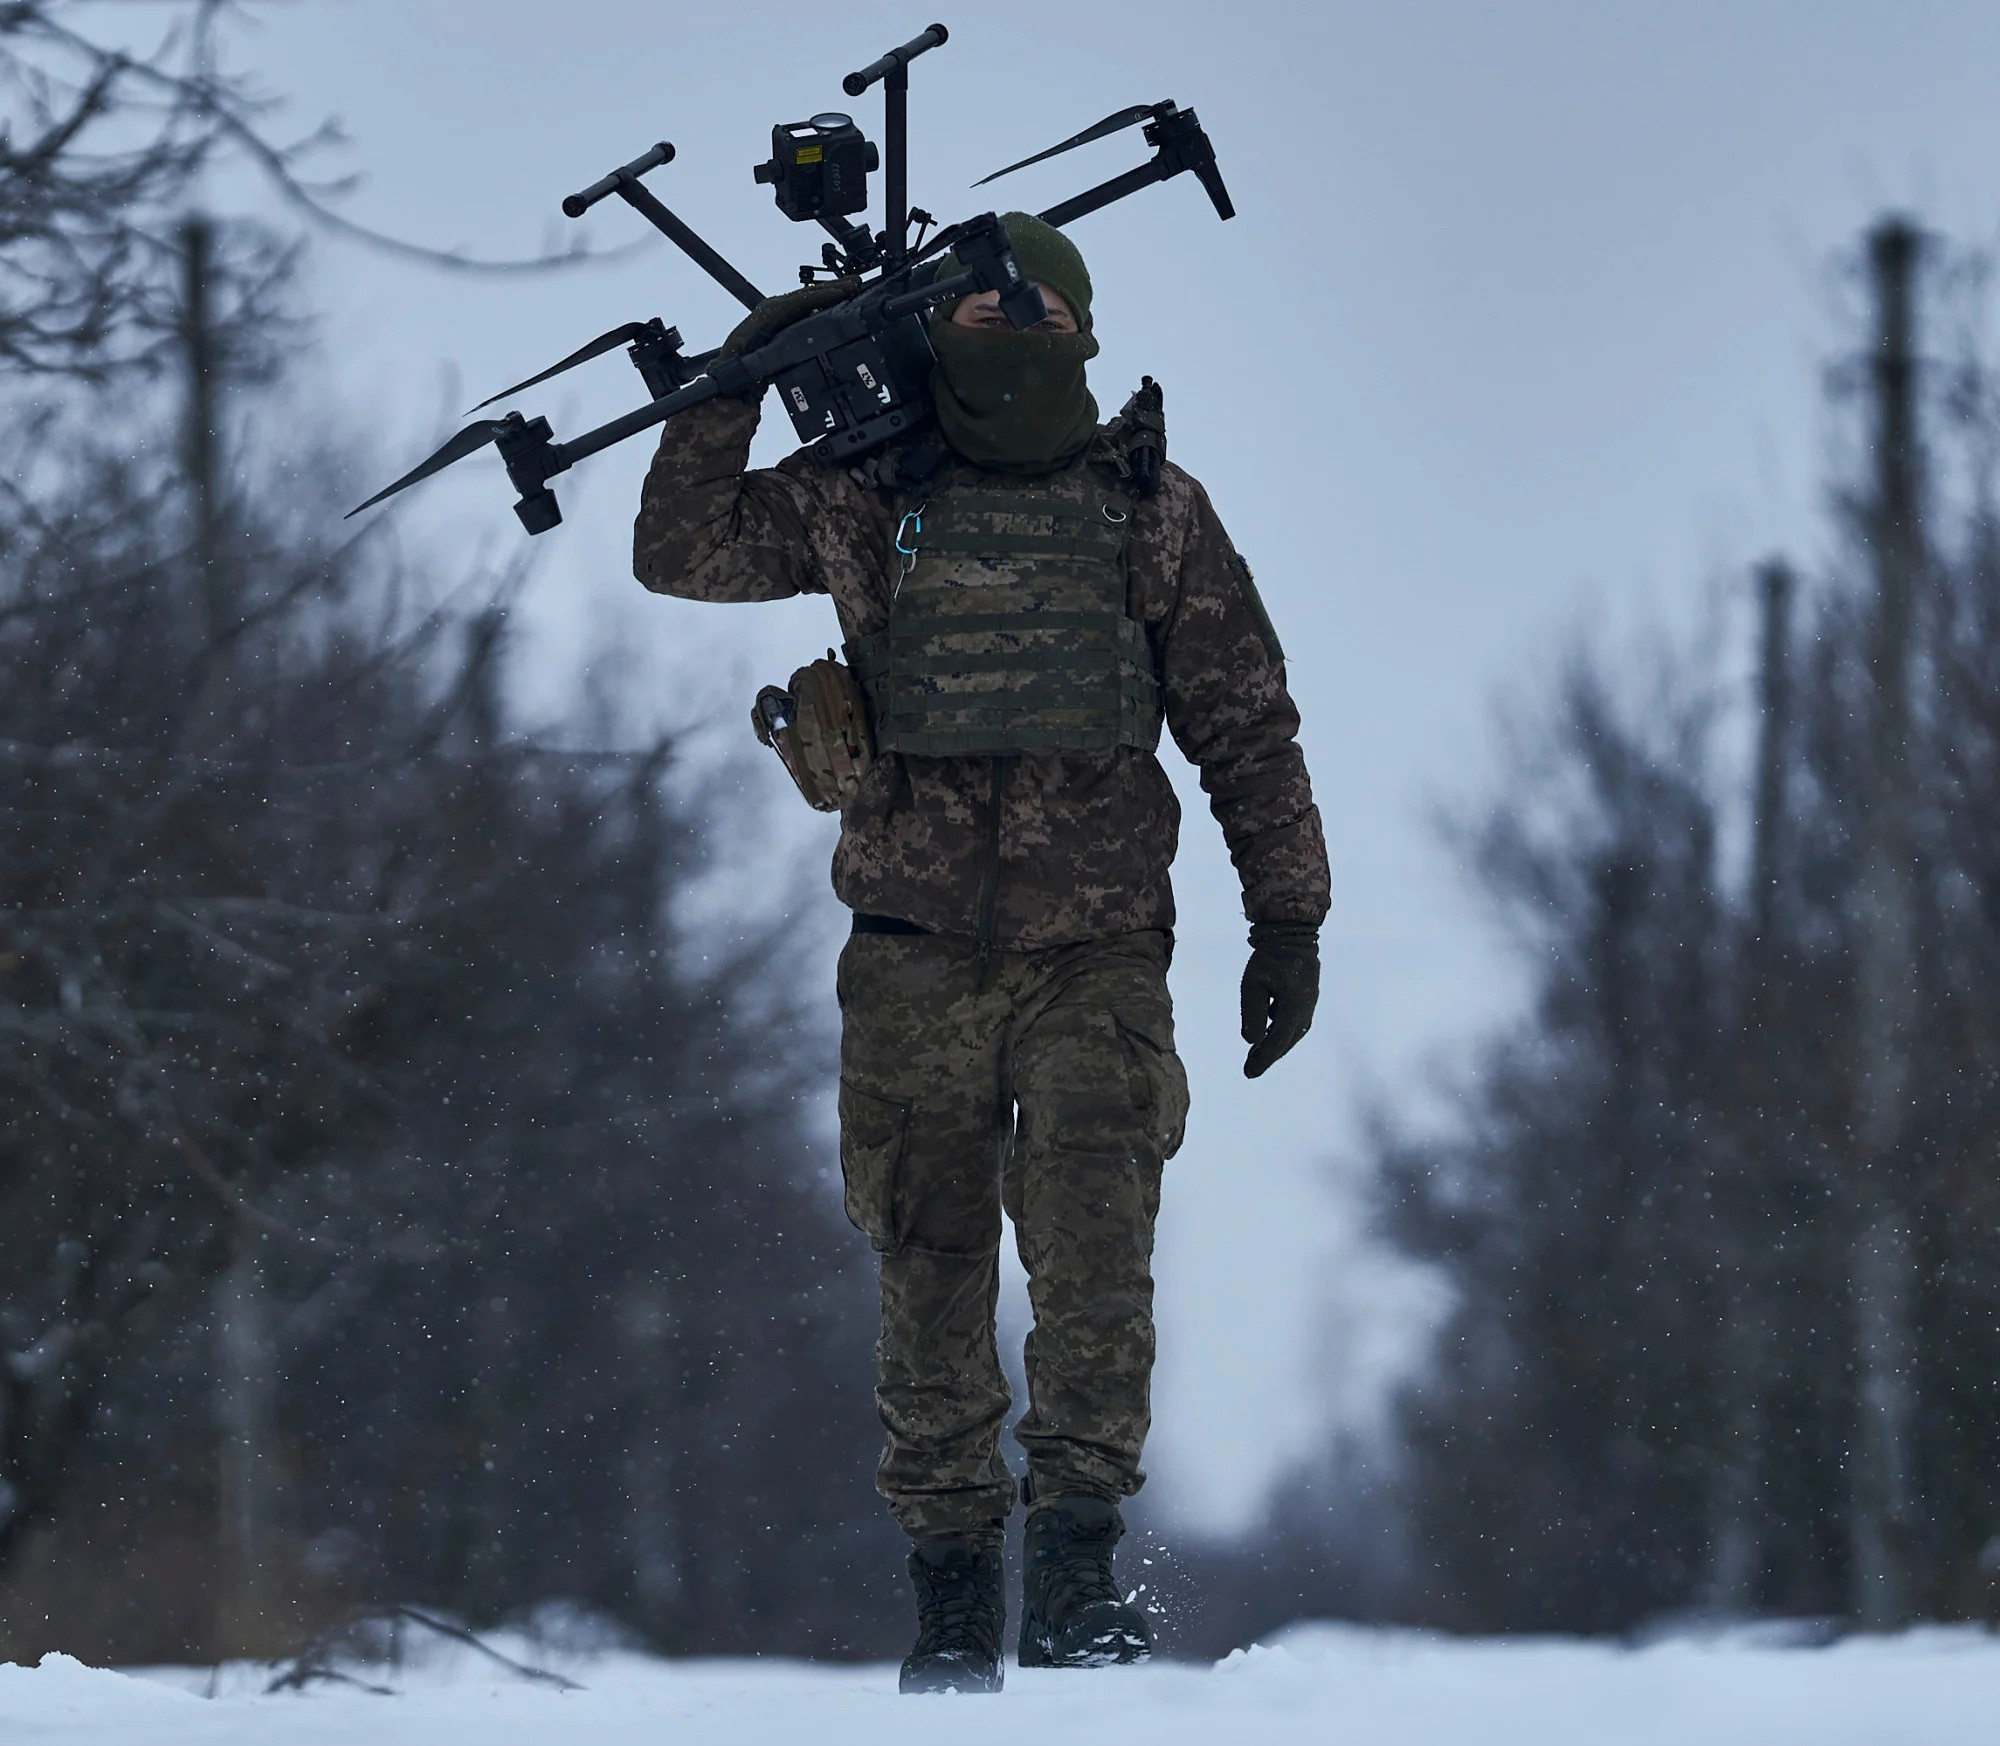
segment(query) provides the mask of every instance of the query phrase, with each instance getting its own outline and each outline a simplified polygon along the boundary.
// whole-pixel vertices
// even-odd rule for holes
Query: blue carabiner
[[[892,593],[892,600],[899,594],[902,583],[913,569],[918,553],[916,546],[905,546],[904,536],[914,528],[915,534],[920,536],[923,528],[923,510],[927,504],[904,514],[900,521],[894,537],[894,548],[902,557],[903,562]]]

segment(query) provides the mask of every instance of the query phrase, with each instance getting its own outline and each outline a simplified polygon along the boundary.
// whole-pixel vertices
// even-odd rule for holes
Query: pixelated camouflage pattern
[[[774,750],[808,804],[821,811],[839,811],[854,797],[874,755],[865,701],[852,670],[829,654],[794,671],[786,687],[765,686],[759,691],[752,710],[752,730],[761,743]]]
[[[1128,612],[1145,625],[1163,687],[1167,727],[1196,766],[1239,873],[1249,920],[1321,922],[1328,905],[1329,869],[1282,668],[1261,629],[1230,542],[1199,484],[1169,463],[1156,496],[1132,502]],[[899,518],[922,498],[878,489],[801,451],[771,469],[746,470],[757,408],[718,400],[669,420],[646,482],[635,532],[635,574],[652,590],[698,600],[742,602],[828,592],[849,641],[884,630],[897,563],[891,547]],[[1174,924],[1169,868],[1178,839],[1179,803],[1154,754],[1125,747],[1107,753],[1032,753],[1007,759],[999,802],[1000,871],[993,938],[1004,948],[1036,949]],[[992,770],[986,757],[880,757],[845,813],[833,870],[835,891],[852,909],[906,919],[945,934],[976,934],[989,839]],[[983,480],[991,477],[954,460],[952,474]]]
[[[955,479],[927,492],[920,511],[905,518],[903,572],[893,586],[888,632],[852,644],[849,653],[871,699],[878,749],[925,755],[1109,750],[1121,744],[1152,750],[1161,734],[1159,691],[1145,628],[1127,616],[1125,547],[1133,507],[1128,496],[1098,468],[1068,466],[1051,477]]]
[[[999,1449],[1010,1393],[998,1360],[994,1322],[1003,1203],[1028,1277],[1035,1324],[1025,1349],[1030,1408],[1015,1432],[1027,1455],[1030,1496],[1126,1497],[1141,1486],[1154,1341],[1150,1263],[1164,1161],[1178,1148],[1187,1113],[1187,1081],[1174,1047],[1166,935],[1151,931],[1077,945],[996,955],[984,978],[968,945],[942,937],[856,934],[840,957],[842,1163],[848,1214],[880,1253],[882,1300],[877,1399],[886,1439],[877,1484],[911,1535],[991,1538],[1015,1501],[1015,1484]]]

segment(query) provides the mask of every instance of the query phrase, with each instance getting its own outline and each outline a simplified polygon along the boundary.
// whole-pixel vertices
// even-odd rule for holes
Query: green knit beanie
[[[1092,282],[1080,252],[1064,233],[1033,214],[1016,211],[1001,215],[1015,258],[1026,278],[1057,291],[1069,306],[1082,332],[1091,332]],[[946,255],[940,264],[940,277],[963,269],[954,256]],[[948,309],[939,312],[948,317]]]

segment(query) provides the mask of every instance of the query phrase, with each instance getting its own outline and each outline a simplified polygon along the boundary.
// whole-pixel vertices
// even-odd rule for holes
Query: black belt
[[[852,933],[856,935],[866,934],[908,936],[925,936],[933,933],[930,929],[898,917],[856,912],[853,917]]]

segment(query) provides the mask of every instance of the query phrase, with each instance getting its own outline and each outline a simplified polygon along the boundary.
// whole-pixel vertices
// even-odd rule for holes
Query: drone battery
[[[802,442],[812,443],[823,440],[844,453],[857,430],[869,431],[869,442],[878,442],[915,422],[899,379],[910,373],[896,370],[888,347],[874,335],[841,346],[777,377],[774,384]],[[930,359],[925,345],[922,361],[926,367]]]
[[[777,205],[789,220],[807,222],[864,212],[868,204],[867,175],[879,166],[878,151],[847,114],[827,111],[801,123],[781,124],[772,129],[772,159],[752,169],[755,182],[773,185]]]
[[[823,357],[810,359],[776,377],[775,383],[780,399],[802,442],[816,441],[849,421],[841,394],[824,367],[828,360]]]
[[[897,389],[887,351],[877,338],[870,336],[832,351],[825,360],[830,375],[841,387],[850,417],[858,423],[896,405],[903,397]]]

